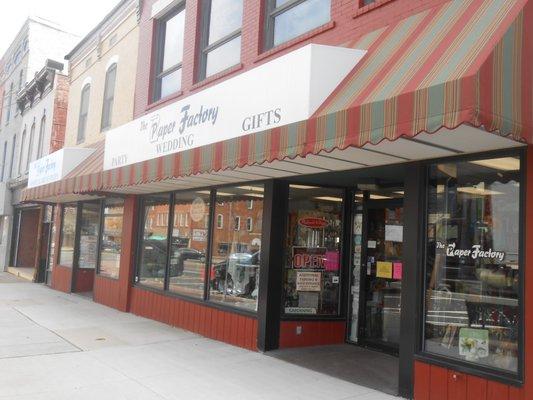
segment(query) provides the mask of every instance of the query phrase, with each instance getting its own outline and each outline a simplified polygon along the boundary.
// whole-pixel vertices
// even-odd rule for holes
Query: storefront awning
[[[214,176],[222,171],[263,166],[284,160],[309,159],[318,154],[346,152],[350,149],[386,146],[388,142],[412,139],[412,148],[420,138],[439,131],[481,130],[521,143],[532,143],[532,94],[533,26],[525,21],[533,20],[533,7],[525,0],[456,0],[439,5],[369,33],[342,46],[367,52],[309,119],[247,135],[243,135],[168,155],[71,179],[68,183],[61,183],[54,193],[127,192],[132,186],[160,185],[160,191],[187,178]],[[446,142],[439,141],[438,147],[446,148]],[[469,143],[469,152],[476,151],[476,147]],[[478,152],[485,149],[480,141]],[[261,96],[260,92],[250,96]]]

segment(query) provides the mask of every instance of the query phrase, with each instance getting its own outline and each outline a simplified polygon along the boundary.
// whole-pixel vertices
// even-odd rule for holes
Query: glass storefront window
[[[76,206],[67,205],[63,207],[62,218],[60,244],[58,264],[67,267],[72,267],[74,258],[74,250],[76,230],[77,210]]]
[[[429,169],[426,262],[425,333],[424,348],[426,352],[511,373],[518,373],[519,354],[520,314],[519,310],[520,266],[519,259],[520,157],[502,157],[498,158],[445,163],[432,165]]]
[[[109,277],[115,279],[119,277],[120,261],[122,245],[122,231],[123,223],[124,203],[124,199],[117,199],[109,198],[104,201],[102,237],[100,243],[99,267],[98,272],[100,275]]]
[[[211,253],[210,286],[210,300],[225,303],[237,307],[255,311],[257,307],[261,256],[261,250],[263,207],[263,184],[217,189],[214,215],[222,216],[222,218],[217,217],[217,229],[213,229],[213,237]],[[248,231],[246,224],[239,221],[246,221],[249,217],[252,222]]]
[[[82,203],[79,249],[79,253],[78,268],[95,269],[97,260],[98,248],[98,242],[100,222],[100,202],[96,203]]]
[[[174,195],[174,218],[172,229],[169,280],[169,290],[175,292],[203,299],[205,276],[206,256],[208,240],[209,214],[209,191],[192,191],[190,192],[179,192]]]
[[[168,224],[170,205],[170,196],[166,194],[164,195],[158,195],[148,196],[144,199],[143,206],[143,215],[142,226],[144,227],[140,245],[140,251],[138,277],[138,282],[145,285],[160,289],[164,289],[165,272],[167,261],[168,235]]]
[[[289,211],[284,263],[284,311],[286,315],[293,315],[304,314],[322,316],[339,315],[341,241],[342,230],[343,191],[339,189],[316,187],[301,185],[291,185],[289,191]]]

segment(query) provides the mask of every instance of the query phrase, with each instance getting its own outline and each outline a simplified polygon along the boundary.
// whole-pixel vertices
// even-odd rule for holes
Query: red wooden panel
[[[525,400],[523,387],[521,388],[510,386],[509,389],[509,399],[512,400]]]
[[[467,400],[486,400],[487,394],[487,382],[485,379],[473,376],[467,376]]]
[[[240,317],[238,321],[237,334],[237,342],[238,346],[244,347],[248,347],[245,338],[245,333],[246,319],[248,318]]]
[[[238,315],[232,314],[234,315],[231,315],[230,338],[230,343],[236,345],[238,345],[238,338],[237,340],[238,334],[238,327],[240,316]]]
[[[252,319],[253,334],[251,335],[252,341],[252,345],[250,349],[254,351],[257,351],[257,344],[258,328],[258,324],[256,319]]]
[[[414,370],[414,400],[430,400],[430,365],[417,361],[415,361]]]
[[[448,379],[447,370],[433,365],[430,365],[430,382],[431,386],[430,391],[430,400],[448,400],[448,391],[447,393]]]
[[[457,372],[452,370],[448,370],[448,399],[465,400],[467,399],[467,377],[465,374],[461,374]]]
[[[487,381],[487,400],[509,400],[509,388],[507,385],[497,382],[491,381]]]

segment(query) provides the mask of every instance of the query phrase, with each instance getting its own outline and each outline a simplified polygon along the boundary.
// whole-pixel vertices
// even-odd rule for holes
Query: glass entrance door
[[[395,349],[399,346],[401,297],[403,230],[403,207],[401,201],[374,202],[370,201],[367,208],[365,259],[364,268],[365,276],[363,284],[364,308],[364,320],[361,326],[360,336],[367,343]]]
[[[375,347],[393,353],[397,353],[399,345],[402,277],[403,267],[402,257],[403,253],[403,192],[395,192],[402,195],[395,198],[386,196],[367,194],[361,199],[356,194],[353,222],[353,241],[351,289],[351,315],[349,341],[356,342],[366,346]]]

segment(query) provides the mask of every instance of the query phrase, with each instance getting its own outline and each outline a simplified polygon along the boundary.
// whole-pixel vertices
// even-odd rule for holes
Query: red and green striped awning
[[[103,192],[125,186],[136,185],[202,173],[229,169],[349,147],[361,147],[368,143],[376,144],[383,140],[394,140],[402,136],[413,137],[422,132],[434,133],[443,127],[453,129],[464,124],[482,128],[488,132],[509,137],[518,141],[532,143],[532,120],[533,4],[525,0],[454,0],[439,5],[371,32],[342,45],[346,47],[368,49],[367,53],[313,116],[308,120],[119,168],[70,177],[49,188],[27,190],[24,197],[26,201],[51,194]]]

